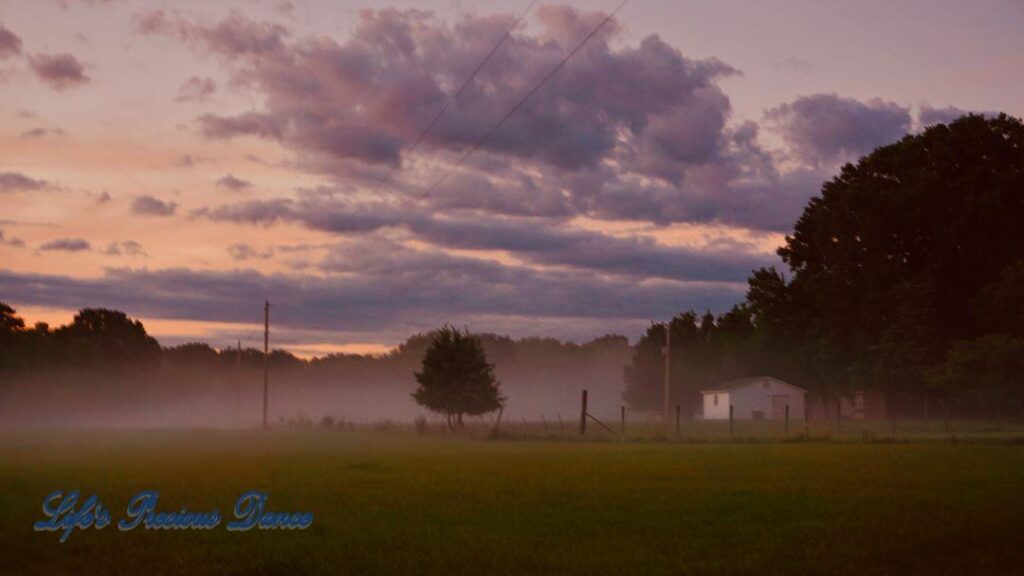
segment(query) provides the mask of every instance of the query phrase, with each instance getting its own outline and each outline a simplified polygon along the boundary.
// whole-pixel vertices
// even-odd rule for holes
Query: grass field
[[[731,443],[513,442],[362,431],[279,431],[273,433],[213,431],[0,432],[0,573],[7,574],[435,574],[979,574],[1007,574],[1024,572],[1024,444],[1017,442],[854,442]],[[266,490],[272,510],[313,512],[317,517],[309,530],[229,532],[222,525],[213,531],[77,530],[61,545],[58,533],[32,531],[44,496],[57,488],[97,494],[119,520],[131,494],[144,489],[160,490],[160,511],[219,509],[227,518],[238,495],[249,489]]]

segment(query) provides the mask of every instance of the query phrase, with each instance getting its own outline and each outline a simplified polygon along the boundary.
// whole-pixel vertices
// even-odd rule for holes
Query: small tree
[[[494,411],[502,406],[505,399],[500,393],[499,384],[494,375],[494,365],[487,361],[481,342],[470,334],[445,325],[436,333],[423,358],[421,371],[414,374],[420,387],[412,394],[417,403],[434,412],[444,414],[449,427],[463,427],[463,414],[478,415]]]

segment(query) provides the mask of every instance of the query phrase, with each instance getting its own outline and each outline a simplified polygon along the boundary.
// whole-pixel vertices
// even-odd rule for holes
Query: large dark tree
[[[478,415],[496,410],[502,406],[504,399],[500,393],[500,383],[494,378],[494,365],[488,362],[481,341],[466,332],[445,325],[436,332],[423,357],[421,371],[414,373],[419,387],[412,395],[418,403],[432,411],[445,415],[449,426],[463,426],[463,415]]]
[[[753,305],[758,324],[792,337],[793,350],[804,353],[814,371],[812,379],[842,388],[878,386],[897,396],[919,397],[940,394],[929,385],[928,370],[944,359],[952,342],[976,337],[998,318],[974,316],[988,304],[1019,305],[1021,296],[1010,289],[986,289],[1004,278],[1013,287],[1012,271],[1024,258],[1024,124],[1004,115],[991,119],[971,115],[947,125],[938,125],[876,150],[853,165],[846,165],[836,178],[824,185],[820,196],[812,199],[779,253],[792,272],[790,283],[766,281],[772,273],[762,270],[751,280]]]

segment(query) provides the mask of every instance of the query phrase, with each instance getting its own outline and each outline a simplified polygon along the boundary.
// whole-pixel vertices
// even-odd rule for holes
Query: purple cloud
[[[65,131],[59,128],[54,128],[50,129],[41,127],[37,127],[20,133],[20,137],[25,139],[40,138],[48,136],[57,136],[66,135]]]
[[[4,231],[0,229],[0,245],[4,245],[9,246],[16,248],[22,248],[25,246],[25,242],[21,238],[13,237],[8,239],[5,235]]]
[[[39,249],[43,251],[61,251],[74,252],[87,251],[91,250],[91,244],[86,240],[79,238],[62,238],[49,241],[41,245]]]
[[[164,201],[158,198],[147,195],[143,195],[135,198],[132,203],[131,208],[132,213],[139,215],[150,216],[172,216],[176,211],[178,205],[174,202]]]
[[[637,333],[653,318],[670,316],[683,308],[693,306],[723,311],[741,298],[746,284],[659,282],[639,283],[632,279],[607,278],[591,273],[568,271],[541,271],[427,250],[398,249],[374,243],[347,247],[349,254],[366,254],[367,263],[360,275],[261,274],[248,269],[219,272],[181,269],[108,269],[99,278],[74,278],[59,275],[24,274],[0,270],[0,292],[14,305],[107,306],[148,317],[249,323],[259,312],[251,304],[267,298],[278,305],[274,320],[279,327],[320,330],[342,330],[367,334],[388,333],[406,334],[435,327],[444,321],[467,323],[483,328],[499,326],[508,321],[539,322],[560,318],[561,330],[569,330],[574,322],[587,322],[598,333],[621,330]]]
[[[38,78],[55,90],[59,91],[80,86],[88,83],[90,79],[85,73],[83,65],[71,53],[62,53],[60,54],[35,54],[28,57],[29,65]]]
[[[772,228],[789,227],[800,206],[754,138],[743,137],[727,124],[732,106],[717,82],[739,72],[717,59],[690,59],[655,35],[632,47],[615,41],[621,32],[613,21],[481,146],[479,153],[435,191],[429,201],[438,209],[471,209],[493,214],[645,219],[657,222],[717,221]],[[196,119],[201,135],[219,139],[248,136],[276,141],[297,153],[296,167],[329,175],[343,185],[375,183],[408,153],[416,137],[515,19],[514,14],[470,15],[448,24],[423,11],[364,10],[350,39],[340,42],[328,37],[292,38],[282,26],[252,22],[238,15],[211,24],[154,11],[137,20],[140,32],[174,37],[221,56],[232,66],[235,81],[263,95],[263,107],[233,115],[206,114]],[[417,148],[425,162],[409,161],[381,194],[420,195],[423,185],[440,175],[421,166],[444,166],[474,143],[544,77],[604,14],[561,7],[538,9],[540,27],[536,32],[518,31],[473,79]],[[767,219],[742,198],[752,188],[783,210]]]
[[[244,191],[252,187],[252,183],[229,174],[217,180],[216,185],[219,187],[225,188],[229,190],[237,192]]]
[[[791,103],[783,104],[766,112],[766,119],[783,137],[796,159],[810,166],[823,166],[851,160],[872,150],[878,146],[896,141],[911,130],[911,116],[908,108],[892,102],[875,99],[865,102],[832,94],[817,94],[798,98]]]
[[[173,35],[185,40],[204,43],[212,51],[232,56],[269,54],[282,49],[287,30],[283,26],[265,23],[256,23],[234,14],[214,26],[206,26],[169,15],[162,11],[157,10],[142,15],[136,18],[136,27],[141,33]]]
[[[18,172],[4,171],[0,171],[0,193],[8,193],[26,191],[37,191],[51,188],[51,185],[45,181],[32,178]]]
[[[133,240],[129,240],[127,241],[109,243],[104,252],[106,255],[119,256],[123,255],[130,256],[148,256],[140,243]]]
[[[179,88],[177,96],[173,99],[177,102],[203,102],[216,92],[217,87],[215,82],[209,78],[201,78],[196,76],[192,76]]]
[[[346,204],[333,201],[276,199],[267,201],[251,201],[195,211],[194,215],[218,221],[228,221],[268,226],[278,222],[298,222],[310,228],[347,237],[367,235],[388,229],[403,230],[415,239],[443,249],[506,251],[530,263],[638,277],[709,281],[743,281],[752,269],[775,263],[777,258],[748,247],[731,247],[727,249],[691,248],[662,245],[644,237],[618,237],[598,232],[553,225],[555,221],[539,221],[533,218],[481,217],[464,218],[438,217],[420,210],[406,209],[390,204]]]
[[[268,259],[274,256],[274,250],[270,248],[260,250],[250,245],[242,243],[230,245],[227,250],[229,254],[234,260],[239,261],[258,259]]]
[[[21,54],[22,44],[21,38],[1,24],[0,25],[0,59],[15,57]]]

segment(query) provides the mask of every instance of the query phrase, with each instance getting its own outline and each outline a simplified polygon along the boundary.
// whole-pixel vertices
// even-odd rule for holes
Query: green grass
[[[384,433],[310,430],[273,432],[92,432],[2,433],[0,441],[0,574],[448,574],[909,574],[1009,574],[1024,571],[1024,443],[916,443],[735,443],[503,442]],[[217,508],[227,516],[238,495],[249,488],[269,491],[271,509],[315,512],[314,526],[306,531],[229,533],[222,526],[212,531],[76,530],[63,545],[55,533],[34,533],[44,495],[59,488],[97,494],[119,519],[130,496],[140,489],[161,490],[161,510]]]

